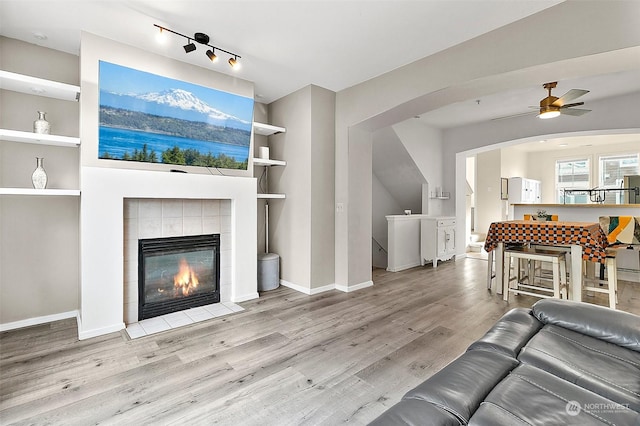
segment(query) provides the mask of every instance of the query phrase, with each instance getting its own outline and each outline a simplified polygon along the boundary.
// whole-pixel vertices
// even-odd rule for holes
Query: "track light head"
[[[189,53],[195,50],[196,50],[196,45],[189,39],[188,38],[189,43],[183,46],[186,53]]]
[[[165,43],[167,39],[167,35],[163,28],[161,27],[157,27],[159,28],[159,32],[156,35],[156,40],[159,44],[163,44]]]
[[[232,69],[237,70],[240,68],[240,64],[237,59],[237,56],[234,56],[234,58],[230,58],[228,61],[228,62]]]
[[[207,57],[212,61],[210,62],[216,62],[218,58],[214,51],[215,49],[211,50],[207,50],[206,53]]]

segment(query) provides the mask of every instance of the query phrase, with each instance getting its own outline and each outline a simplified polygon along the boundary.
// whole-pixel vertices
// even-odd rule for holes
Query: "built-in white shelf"
[[[45,196],[80,196],[80,190],[74,189],[44,189],[22,188],[0,188],[0,195],[22,195]]]
[[[253,162],[254,166],[286,166],[286,162],[281,160],[267,159],[257,158],[253,158]]]
[[[285,194],[257,194],[257,198],[260,199],[284,199],[286,198]]]
[[[253,122],[253,127],[254,133],[260,135],[269,136],[274,134],[286,132],[286,129],[282,127],[261,123],[257,122]]]
[[[450,192],[443,192],[439,194],[435,193],[436,192],[431,192],[429,199],[435,199],[446,200],[450,199]]]
[[[43,134],[5,129],[0,129],[0,140],[10,141],[15,142],[37,144],[58,146],[65,147],[78,147],[80,144],[80,139],[76,137],[72,137],[56,135]]]
[[[0,89],[9,90],[34,95],[70,101],[78,101],[80,96],[80,88],[79,86],[47,80],[35,77],[14,73],[7,71],[0,70]]]

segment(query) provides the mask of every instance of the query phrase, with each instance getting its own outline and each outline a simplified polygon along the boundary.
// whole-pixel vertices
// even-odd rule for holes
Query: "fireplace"
[[[138,321],[199,306],[220,302],[220,234],[215,234],[146,239],[138,239]]]

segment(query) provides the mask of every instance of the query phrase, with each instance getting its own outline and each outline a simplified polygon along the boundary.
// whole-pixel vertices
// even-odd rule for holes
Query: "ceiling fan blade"
[[[592,110],[582,109],[576,109],[574,108],[568,109],[563,108],[560,110],[561,114],[565,115],[580,116],[587,113],[591,111]]]
[[[563,107],[566,103],[584,95],[589,92],[588,90],[578,89],[571,89],[566,93],[551,104],[553,106]]]
[[[584,105],[584,102],[577,102],[579,103],[566,104],[561,107],[562,109],[569,108],[576,106],[579,106]]]
[[[527,112],[521,113],[505,116],[493,118],[490,120],[493,121],[505,119],[512,118],[529,115],[534,115],[538,113],[537,111],[533,111],[531,112]],[[537,109],[540,107],[534,107]]]

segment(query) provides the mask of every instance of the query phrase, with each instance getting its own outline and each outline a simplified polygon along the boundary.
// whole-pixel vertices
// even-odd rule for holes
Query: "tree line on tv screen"
[[[206,123],[156,115],[100,105],[100,126],[141,131],[148,131],[153,128],[153,133],[182,137],[188,139],[215,142],[250,147],[250,131]]]
[[[117,158],[112,156],[107,152],[100,156],[101,159],[117,159],[127,161],[158,163],[193,166],[234,169],[247,169],[248,164],[247,160],[240,162],[229,156],[222,154],[215,156],[210,153],[203,154],[194,149],[181,149],[177,146],[166,150],[159,156],[154,150],[149,150],[147,144],[144,144],[142,150],[134,149],[132,153],[125,152],[121,158]]]

